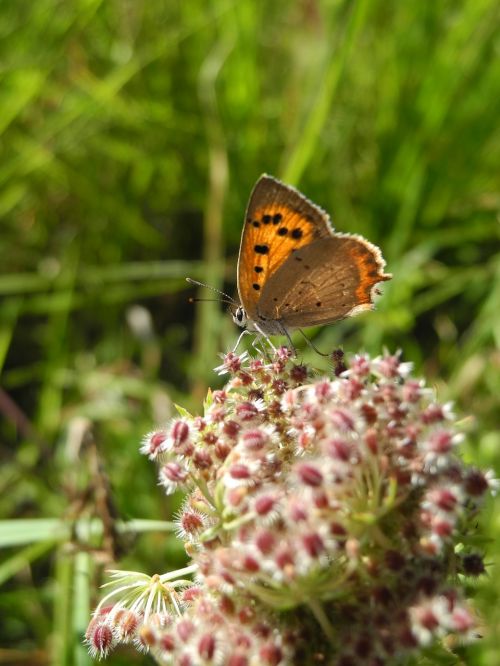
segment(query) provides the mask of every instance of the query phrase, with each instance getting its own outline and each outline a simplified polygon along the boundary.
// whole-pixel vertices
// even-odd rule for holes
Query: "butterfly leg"
[[[281,323],[280,325],[282,334],[287,338],[290,348],[292,352],[295,357],[297,356],[297,352],[294,346],[289,333],[285,326],[284,327]]]
[[[236,353],[236,351],[242,339],[246,334],[250,334],[251,332],[246,329],[244,329],[240,334],[234,347],[232,351],[234,353]]]
[[[268,358],[270,358],[268,351],[264,344],[265,338],[258,332],[254,337],[252,343],[252,347],[258,352],[262,354]]]
[[[277,351],[276,347],[275,347],[266,333],[255,323],[254,322],[254,327],[258,334],[256,337],[255,343],[265,340],[272,349],[274,353],[275,352]]]
[[[318,355],[326,357],[330,357],[330,354],[321,352],[308,337],[307,337],[302,329],[298,329],[306,341],[307,343]]]

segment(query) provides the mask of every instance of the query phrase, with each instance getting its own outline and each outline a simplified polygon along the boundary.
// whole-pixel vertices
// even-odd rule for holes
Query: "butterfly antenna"
[[[212,299],[201,298],[195,297],[191,297],[187,299],[189,303],[205,302],[217,302],[224,303],[230,305],[235,305],[234,301],[231,300],[231,301],[224,298]]]
[[[321,356],[326,357],[330,357],[330,354],[321,352],[314,344],[305,334],[302,329],[298,329],[306,341],[309,346],[318,354]]]
[[[202,282],[194,280],[190,278],[186,278],[186,281],[190,284],[197,286],[206,288],[220,295],[225,297],[226,301],[230,304],[236,305],[237,306],[238,304],[233,298],[224,292],[214,287]],[[198,301],[204,299],[195,299]]]

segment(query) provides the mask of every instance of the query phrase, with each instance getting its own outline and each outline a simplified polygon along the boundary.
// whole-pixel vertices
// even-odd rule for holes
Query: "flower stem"
[[[211,507],[216,508],[216,503],[214,498],[210,492],[207,483],[203,479],[199,478],[200,477],[196,478],[192,477],[196,485]]]
[[[336,645],[334,630],[325,612],[323,605],[316,600],[309,599],[307,603],[311,611],[318,623],[321,627],[330,644],[335,647]]]

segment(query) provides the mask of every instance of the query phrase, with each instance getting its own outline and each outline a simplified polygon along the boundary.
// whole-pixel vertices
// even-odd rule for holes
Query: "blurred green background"
[[[121,566],[153,573],[183,565],[183,553],[167,523],[180,500],[165,500],[152,467],[137,451],[142,435],[171,416],[174,402],[198,411],[207,386],[221,385],[212,369],[239,333],[219,303],[188,304],[187,275],[235,293],[235,266],[246,200],[257,177],[266,171],[294,185],[331,213],[338,230],[361,233],[381,247],[394,279],[385,285],[376,311],[310,333],[323,351],[341,345],[347,353],[401,349],[444,400],[454,400],[468,436],[463,456],[499,473],[500,341],[500,7],[497,0],[445,0],[414,2],[391,0],[183,0],[5,0],[0,3],[0,369],[1,523],[0,664],[89,664],[80,640],[106,568],[115,557]],[[471,590],[484,619],[484,639],[445,663],[499,666],[500,580],[493,565]],[[500,518],[493,499],[487,506],[477,539],[492,564],[500,552]],[[150,663],[132,650],[115,654],[109,664]],[[320,368],[328,366],[296,340],[302,356]]]

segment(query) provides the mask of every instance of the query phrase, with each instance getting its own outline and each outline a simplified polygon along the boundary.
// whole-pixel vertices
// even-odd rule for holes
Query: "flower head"
[[[116,643],[130,641],[151,652],[160,663],[241,665],[309,663],[313,653],[335,666],[354,664],[388,664],[451,633],[470,639],[474,626],[473,616],[455,583],[454,572],[478,576],[484,569],[479,553],[458,555],[456,547],[487,491],[496,487],[489,474],[464,466],[456,451],[463,435],[455,427],[450,405],[440,405],[422,380],[411,377],[411,364],[401,362],[400,355],[357,356],[349,363],[339,354],[331,377],[315,377],[311,369],[295,362],[287,348],[280,348],[270,360],[228,353],[218,370],[229,376],[224,389],[208,393],[203,417],[184,416],[146,437],[141,450],[159,464],[159,480],[167,493],[181,488],[188,494],[177,519],[179,536],[184,540],[196,578],[196,586],[171,576],[131,579],[128,593],[122,581],[101,602],[107,605],[118,588],[122,597],[105,616],[99,608],[89,627],[91,652],[103,657]]]

